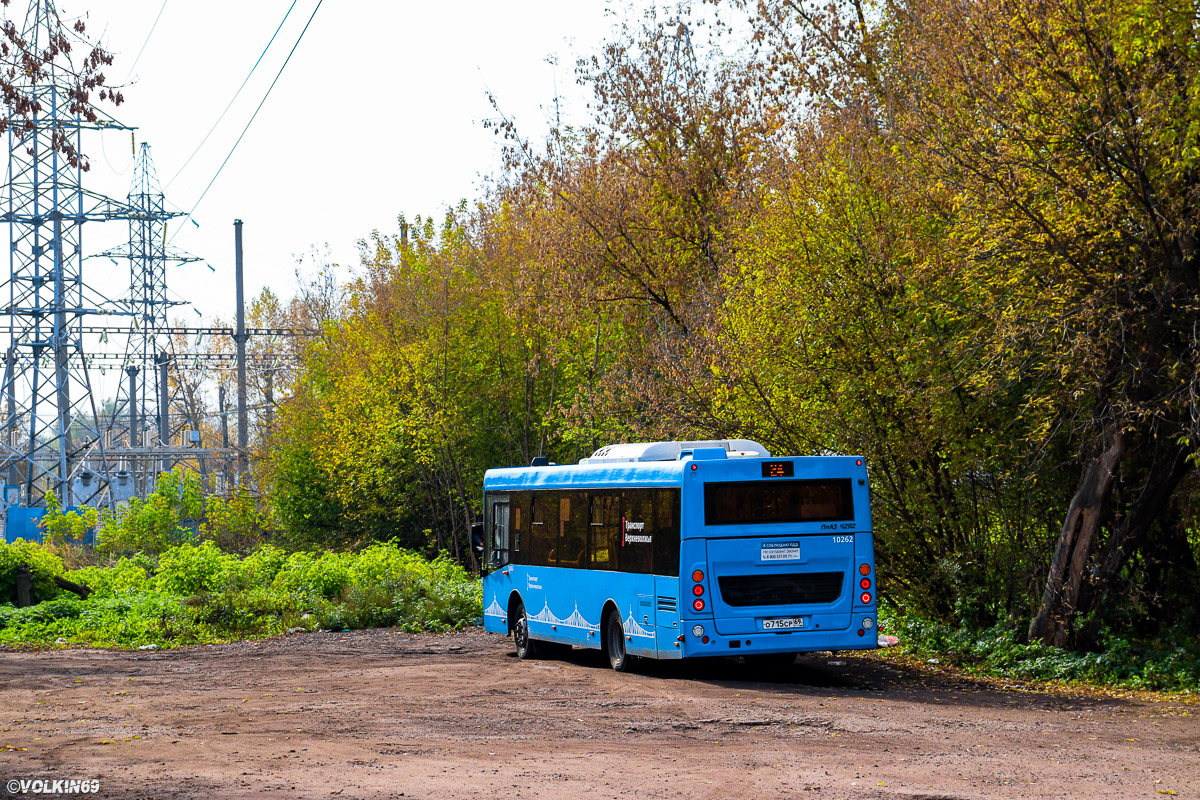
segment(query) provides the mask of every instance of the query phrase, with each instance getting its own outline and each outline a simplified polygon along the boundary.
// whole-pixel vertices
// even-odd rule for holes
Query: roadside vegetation
[[[95,548],[84,548],[67,533],[84,534],[77,513],[51,510],[45,522],[47,543],[42,545],[22,541],[0,545],[0,598],[13,599],[17,569],[24,564],[30,568],[35,605],[17,609],[12,603],[0,605],[0,644],[163,647],[269,636],[289,632],[395,626],[407,631],[445,631],[473,623],[481,614],[480,588],[462,566],[444,554],[431,558],[388,542],[373,543],[353,552],[289,550],[262,540],[263,530],[256,527],[249,536],[238,534],[247,527],[237,508],[258,509],[248,498],[201,498],[193,481],[168,472],[145,502],[132,502],[114,515],[97,515]],[[54,582],[56,577],[91,590],[84,598]],[[242,553],[220,548],[220,541],[242,545]],[[209,512],[189,526],[187,514]]]
[[[881,629],[898,637],[901,643],[894,652],[902,656],[959,670],[972,675],[1013,680],[1031,684],[1060,683],[1167,692],[1200,692],[1200,653],[1196,649],[1189,619],[1156,636],[1134,637],[1124,633],[1107,629],[1100,632],[1095,648],[1086,651],[1066,649],[1027,639],[1023,625],[1017,621],[1001,622],[987,628],[976,628],[969,625],[949,625],[912,617],[906,618],[885,611],[881,616]]]

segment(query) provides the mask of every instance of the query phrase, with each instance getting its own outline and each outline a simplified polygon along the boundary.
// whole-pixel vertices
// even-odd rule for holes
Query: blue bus
[[[475,542],[486,568],[483,583],[484,627],[489,632],[513,636],[518,658],[530,658],[568,646],[601,649],[618,672],[628,670],[634,657],[666,659],[741,655],[765,663],[790,663],[798,652],[871,649],[876,647],[876,580],[866,468],[861,458],[838,456],[774,458],[756,442],[736,440],[609,445],[575,465],[555,465],[537,458],[530,467],[487,470],[484,481],[483,542]]]

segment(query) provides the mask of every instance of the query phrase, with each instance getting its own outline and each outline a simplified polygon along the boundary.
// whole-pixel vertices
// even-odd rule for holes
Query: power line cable
[[[270,48],[295,6],[298,0],[293,0],[283,18],[260,55],[243,81],[221,114],[192,153],[171,179],[164,185],[164,189],[168,188],[188,166],[213,133],[224,118],[252,76]]]
[[[268,89],[228,154],[196,202],[188,213],[186,218],[190,219],[227,164],[265,103],[306,33],[324,0],[318,0],[317,4],[284,62]],[[178,235],[178,231],[183,229],[181,225],[171,239]]]
[[[156,28],[169,0],[163,0],[162,5],[150,29],[142,46],[129,69],[128,73],[125,80],[126,82],[130,79]]]

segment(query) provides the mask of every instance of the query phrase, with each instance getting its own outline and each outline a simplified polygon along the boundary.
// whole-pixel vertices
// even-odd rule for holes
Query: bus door
[[[514,582],[511,575],[512,550],[520,545],[513,541],[510,505],[508,495],[487,495],[485,499],[484,539],[486,564],[488,571],[483,581],[484,628],[490,632],[507,634],[509,630],[508,610],[508,598]]]

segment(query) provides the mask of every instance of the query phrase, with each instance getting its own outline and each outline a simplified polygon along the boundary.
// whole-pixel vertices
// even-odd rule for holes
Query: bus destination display
[[[771,461],[762,463],[762,477],[767,478],[794,477],[794,466],[792,461]]]

